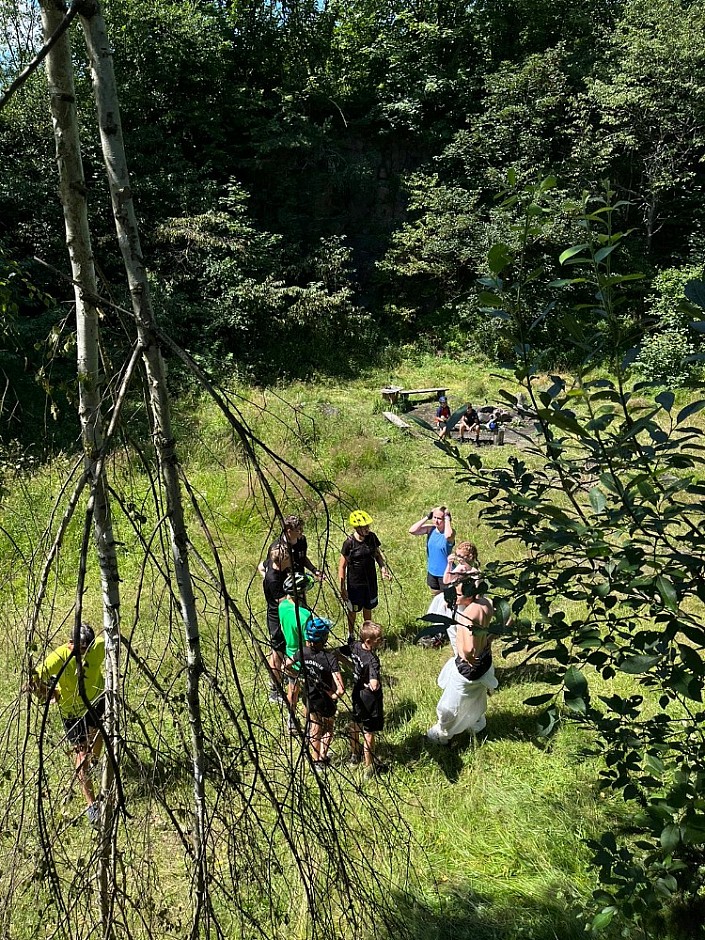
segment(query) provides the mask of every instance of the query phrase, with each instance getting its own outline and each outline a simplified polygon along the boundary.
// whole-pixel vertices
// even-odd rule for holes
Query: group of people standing
[[[315,617],[306,605],[306,592],[315,582],[305,582],[305,566],[320,580],[321,574],[308,557],[299,516],[285,517],[282,537],[271,546],[267,562],[261,564],[272,646],[272,700],[277,698],[282,671],[288,675],[290,726],[295,705],[291,690],[303,681],[314,764],[326,763],[333,718],[317,712],[311,702],[325,702],[327,712],[332,708],[323,694],[337,702],[344,691],[340,663],[353,664],[352,762],[359,760],[359,739],[361,731],[365,741],[362,751],[366,767],[372,771],[380,766],[374,754],[374,734],[383,729],[384,717],[379,661],[375,652],[382,640],[381,627],[372,621],[372,612],[379,604],[377,568],[383,578],[391,578],[378,536],[371,530],[372,518],[365,510],[354,510],[348,518],[352,531],[343,542],[338,567],[338,590],[347,615],[349,641],[329,656],[327,669],[306,668],[307,641],[326,643],[331,621]],[[492,665],[490,625],[494,615],[493,603],[482,594],[477,548],[465,540],[454,549],[456,535],[449,508],[438,505],[409,527],[409,535],[426,537],[427,583],[433,597],[428,612],[446,625],[454,655],[443,668],[437,682],[443,691],[437,707],[437,721],[426,734],[431,742],[445,744],[464,731],[480,732],[486,724],[487,693],[498,686]],[[361,612],[364,621],[358,640],[353,635],[356,615]],[[281,580],[283,569],[298,565],[300,571]],[[282,555],[297,544],[299,548],[282,564]],[[331,719],[319,736],[322,717]],[[298,659],[287,637],[300,647]],[[296,611],[297,634],[289,610]]]
[[[384,579],[392,578],[378,538],[371,528],[373,518],[363,510],[354,510],[348,518],[352,530],[343,542],[338,565],[338,591],[346,612],[348,642],[334,650],[327,648],[332,621],[314,614],[306,595],[325,575],[310,560],[301,518],[293,514],[284,518],[282,535],[271,544],[266,558],[259,566],[266,602],[269,639],[270,700],[287,705],[290,732],[303,731],[315,772],[322,772],[330,762],[329,752],[338,704],[345,692],[343,672],[351,672],[352,719],[349,730],[350,765],[362,764],[369,775],[388,769],[375,753],[375,736],[384,728],[384,707],[379,648],[383,641],[382,627],[371,619],[379,602],[377,568]],[[438,681],[442,694],[437,707],[437,721],[426,733],[431,742],[443,744],[464,731],[479,732],[485,727],[487,692],[497,687],[492,664],[490,627],[495,609],[481,591],[477,549],[470,541],[456,543],[451,513],[446,506],[437,506],[409,527],[409,535],[426,537],[427,583],[433,597],[428,612],[447,628],[454,655],[442,668]],[[91,769],[101,752],[100,724],[102,715],[104,638],[96,637],[90,625],[81,623],[64,645],[54,650],[32,674],[26,688],[45,702],[56,700],[75,759],[75,772],[86,802],[89,821],[99,823],[100,813],[92,782]],[[301,692],[306,707],[304,724],[300,724],[298,706]],[[362,613],[362,624],[357,637],[354,633],[357,614]]]
[[[323,575],[310,561],[301,518],[294,515],[285,517],[282,535],[271,545],[266,559],[259,567],[263,582],[271,649],[270,658],[270,701],[286,701],[289,711],[288,728],[294,733],[298,728],[297,708],[299,689],[303,690],[306,707],[305,728],[314,770],[320,773],[329,763],[329,751],[337,705],[344,692],[342,669],[344,665],[352,670],[352,720],[350,728],[350,764],[363,764],[368,774],[384,772],[388,767],[375,756],[375,734],[382,730],[384,722],[383,697],[379,659],[376,651],[382,643],[382,627],[372,620],[372,610],[378,606],[377,566],[385,578],[390,577],[378,538],[371,530],[372,519],[365,511],[355,510],[349,518],[353,531],[344,541],[338,566],[339,594],[346,610],[348,642],[334,651],[326,649],[332,624],[330,620],[315,615],[307,602],[307,593]],[[358,638],[353,635],[356,617],[360,611],[364,619]],[[281,687],[286,676],[287,692],[285,697]]]

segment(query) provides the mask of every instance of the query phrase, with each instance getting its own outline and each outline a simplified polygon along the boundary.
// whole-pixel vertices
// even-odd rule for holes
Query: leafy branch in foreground
[[[499,534],[499,540],[521,544],[525,563],[494,562],[485,571],[494,592],[506,597],[499,610],[513,614],[515,637],[511,647],[547,664],[550,690],[527,701],[543,708],[538,723],[547,736],[560,720],[575,719],[592,729],[592,752],[604,756],[600,785],[629,804],[628,822],[590,843],[600,880],[592,929],[606,928],[618,913],[652,936],[655,928],[685,937],[687,923],[702,923],[705,877],[705,710],[703,706],[705,627],[705,514],[703,510],[705,446],[695,415],[705,407],[705,398],[677,407],[675,393],[639,381],[630,370],[638,351],[630,290],[638,275],[619,272],[615,259],[624,234],[613,229],[620,208],[609,192],[601,199],[585,197],[577,215],[582,240],[562,253],[559,260],[571,275],[551,282],[557,298],[537,311],[532,309],[533,284],[543,274],[528,262],[548,214],[543,200],[552,180],[508,195],[503,206],[515,215],[520,251],[496,244],[489,253],[490,276],[483,280],[483,304],[515,329],[518,363],[515,374],[533,408],[536,431],[522,457],[513,455],[502,469],[486,468],[478,454],[456,458],[462,466],[459,479],[483,505],[481,515]],[[540,377],[531,343],[532,330],[547,316],[561,317],[582,354],[583,364],[572,381],[560,376]],[[686,290],[693,314],[705,306],[704,285],[694,282]],[[590,692],[597,678],[614,681],[609,695]]]

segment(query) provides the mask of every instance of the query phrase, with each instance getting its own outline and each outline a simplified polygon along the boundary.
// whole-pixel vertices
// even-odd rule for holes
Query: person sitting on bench
[[[464,442],[466,432],[470,435],[475,435],[475,443],[479,445],[481,426],[478,413],[474,408],[472,404],[468,402],[465,413],[462,416],[458,424],[459,438],[460,442]]]

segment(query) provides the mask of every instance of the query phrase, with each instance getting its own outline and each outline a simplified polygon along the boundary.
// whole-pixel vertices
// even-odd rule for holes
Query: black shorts
[[[368,589],[351,586],[348,586],[348,600],[353,611],[360,612],[365,609],[371,610],[377,607],[379,602],[377,594],[372,598]]]
[[[278,606],[274,611],[268,607],[267,614],[267,624],[270,637],[270,646],[273,651],[283,653],[286,648],[286,641],[284,637],[279,619]]]
[[[354,723],[361,726],[364,732],[377,732],[383,729],[384,721],[383,693],[381,687],[374,692],[364,686],[360,689],[354,688],[352,694],[352,715]]]
[[[430,589],[434,591],[440,592],[444,590],[444,589],[449,586],[443,583],[443,576],[437,576],[427,573],[427,584]]]
[[[331,718],[335,716],[337,709],[337,701],[331,698],[324,693],[314,693],[307,695],[307,703],[309,712],[311,716],[317,716],[325,718]]]
[[[81,716],[62,717],[63,722],[67,739],[72,745],[77,746],[87,743],[91,736],[98,730],[98,726],[93,721],[90,715],[87,713]],[[102,719],[104,714],[105,704],[105,699],[102,694],[95,701],[91,703],[93,711],[98,719]]]

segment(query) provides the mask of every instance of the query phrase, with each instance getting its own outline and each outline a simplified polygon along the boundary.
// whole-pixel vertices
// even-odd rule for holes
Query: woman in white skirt
[[[457,632],[455,638],[451,637],[452,626],[448,630],[456,655],[445,664],[438,678],[438,685],[443,691],[437,706],[438,721],[427,731],[427,737],[434,743],[447,744],[451,738],[467,730],[476,733],[484,729],[486,722],[487,693],[497,688],[491,653],[491,637],[487,632],[494,614],[492,602],[478,592],[478,582],[473,574],[456,582],[456,605],[454,617]]]

